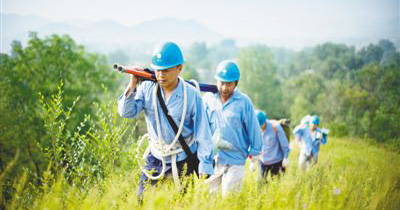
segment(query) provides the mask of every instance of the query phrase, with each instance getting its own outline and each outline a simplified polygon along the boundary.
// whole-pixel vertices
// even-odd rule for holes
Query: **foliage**
[[[136,120],[125,120],[117,115],[116,100],[123,88],[115,85],[125,83],[126,78],[116,78],[107,61],[126,63],[133,59],[117,50],[107,58],[98,54],[87,53],[83,47],[76,44],[70,37],[55,35],[41,39],[33,32],[26,47],[15,41],[10,54],[0,54],[0,169],[1,193],[0,208],[61,208],[65,209],[90,208],[173,208],[241,209],[246,208],[305,208],[318,209],[325,208],[390,209],[399,206],[399,173],[395,166],[399,165],[400,133],[400,54],[391,41],[385,40],[358,49],[341,44],[327,43],[296,52],[282,48],[273,48],[263,45],[255,45],[238,48],[234,40],[225,40],[211,46],[201,43],[192,44],[182,77],[213,83],[216,64],[225,59],[233,59],[237,61],[241,70],[240,90],[251,98],[256,108],[265,110],[270,118],[291,118],[294,125],[306,114],[317,114],[321,116],[322,126],[331,128],[331,141],[326,147],[322,147],[320,163],[308,173],[300,173],[295,164],[291,165],[287,174],[279,180],[270,180],[268,185],[257,187],[255,174],[246,177],[242,193],[224,198],[208,194],[208,190],[202,181],[197,181],[182,194],[170,184],[148,189],[142,207],[136,202],[136,190],[140,171],[134,158],[135,140],[147,130],[142,114]],[[298,150],[293,148],[290,159],[294,164]],[[357,138],[332,138],[332,136],[357,136]],[[372,142],[384,143],[385,148]]]
[[[207,46],[205,42],[194,43],[188,48],[187,62],[190,66],[190,69],[194,69],[190,72],[196,71],[198,73],[190,73],[195,77],[199,76],[196,78],[205,83],[214,83],[215,81],[214,77],[217,66],[222,60],[234,59],[237,54],[238,50],[235,40],[229,39],[225,39],[220,42],[211,46]]]
[[[10,186],[13,180],[18,174],[27,173],[28,181],[39,185],[42,181],[42,175],[47,168],[49,161],[53,164],[65,165],[66,163],[60,160],[65,157],[66,148],[73,137],[74,130],[88,115],[93,114],[92,103],[102,101],[105,97],[103,85],[112,92],[115,88],[113,82],[115,78],[109,69],[104,56],[85,52],[83,47],[76,44],[70,37],[55,35],[41,39],[36,33],[30,33],[30,39],[25,47],[17,41],[13,42],[11,54],[0,54],[0,57],[0,107],[0,171],[4,170],[9,162],[20,152],[15,164],[7,174],[4,181],[5,185]],[[51,98],[52,105],[43,111],[42,106],[45,98],[49,98],[58,92],[63,94],[63,101],[59,98]],[[62,107],[74,107],[76,111],[72,113]],[[3,189],[12,194],[7,186]],[[85,133],[86,128],[82,128],[81,133]],[[56,87],[62,81],[63,85]],[[79,96],[79,103],[75,102]],[[55,127],[56,123],[61,127]],[[54,160],[60,161],[55,164]],[[57,171],[58,167],[52,170]]]
[[[282,85],[283,103],[279,103],[289,111],[288,116],[295,122],[299,122],[302,116],[309,114],[319,114],[322,118],[322,124],[331,128],[331,135],[343,136],[350,135],[372,138],[381,142],[394,141],[400,134],[400,123],[396,119],[400,118],[398,106],[400,102],[400,70],[400,53],[396,51],[393,43],[387,40],[381,40],[377,45],[371,44],[357,51],[352,47],[339,44],[327,43],[310,48],[291,55],[293,59],[277,65],[277,70],[282,77]],[[265,110],[269,107],[261,107]]]
[[[246,175],[241,193],[234,193],[222,198],[220,193],[216,195],[208,193],[208,188],[202,180],[195,180],[194,185],[189,185],[184,195],[179,188],[174,187],[172,180],[156,187],[149,187],[145,192],[143,205],[138,203],[136,193],[138,178],[137,167],[133,173],[125,174],[115,173],[97,184],[89,186],[84,193],[79,190],[78,186],[68,184],[62,175],[52,181],[53,184],[27,204],[21,199],[30,193],[24,190],[24,184],[18,188],[19,197],[14,199],[8,206],[21,208],[48,209],[181,209],[395,209],[400,205],[399,201],[400,191],[398,187],[399,181],[399,172],[395,166],[400,164],[400,154],[390,152],[364,140],[347,138],[343,139],[331,138],[328,144],[321,148],[320,159],[319,163],[306,173],[297,168],[296,159],[299,151],[297,147],[293,147],[290,157],[291,164],[286,173],[279,179],[269,179],[268,183],[258,183],[257,172],[252,172],[246,167]],[[23,176],[21,178],[19,183],[23,183]]]
[[[23,181],[17,184],[7,181],[2,186],[1,193],[6,198],[12,198],[12,200],[6,199],[2,200],[1,205],[11,202],[11,206],[17,206],[16,201],[23,203],[33,204],[31,199],[42,193],[47,193],[49,188],[56,187],[53,181],[58,178],[62,178],[66,183],[76,187],[76,190],[83,195],[87,193],[88,186],[92,186],[110,175],[119,171],[128,171],[134,168],[133,156],[132,149],[134,145],[133,135],[126,136],[129,131],[131,135],[135,130],[128,121],[120,118],[117,111],[116,101],[107,99],[108,103],[94,104],[94,109],[96,112],[92,115],[86,115],[85,118],[75,130],[69,129],[67,125],[73,112],[75,105],[79,103],[77,99],[72,107],[65,109],[63,106],[63,95],[62,88],[63,82],[58,88],[59,92],[47,99],[42,95],[40,104],[42,108],[41,116],[44,122],[45,134],[37,145],[43,155],[42,160],[46,162],[47,167],[39,178],[40,182],[35,184],[28,169],[22,175]],[[1,174],[1,181],[5,180],[6,175],[15,164],[18,155],[6,168]],[[27,198],[21,198],[18,193],[23,194]],[[21,190],[27,190],[26,194],[19,192]],[[11,192],[17,192],[17,194],[10,195]],[[136,120],[132,123],[135,127]]]
[[[239,83],[240,90],[244,93],[248,94],[256,107],[263,107],[270,118],[281,117],[287,114],[281,105],[282,103],[282,95],[280,83],[276,78],[276,66],[273,61],[273,56],[267,47],[261,45],[258,45],[240,49],[238,59],[238,64],[241,70],[241,77]]]

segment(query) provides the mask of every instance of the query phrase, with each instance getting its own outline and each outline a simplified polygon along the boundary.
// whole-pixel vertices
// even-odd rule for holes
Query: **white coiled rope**
[[[149,153],[151,148],[156,151],[156,153],[162,157],[162,169],[159,175],[155,176],[151,175],[142,165],[138,159],[138,164],[143,173],[149,178],[153,180],[156,180],[163,177],[165,175],[166,167],[166,157],[171,156],[172,175],[173,175],[174,182],[176,185],[180,185],[179,177],[176,164],[176,154],[182,152],[183,150],[179,143],[177,145],[177,141],[182,132],[185,118],[187,109],[187,96],[186,83],[183,79],[179,77],[179,81],[183,83],[184,93],[184,97],[182,115],[178,130],[174,139],[171,144],[167,144],[163,141],[158,110],[157,95],[158,85],[155,86],[153,90],[153,97],[152,101],[155,112],[155,119],[157,128],[158,138],[158,146],[153,140],[149,141],[150,145],[146,148],[145,152],[141,158],[145,159]],[[140,158],[139,154],[142,143],[144,139],[149,137],[149,134],[144,134],[138,143],[137,153],[136,158]],[[189,146],[194,142],[192,137],[189,143],[187,142]]]

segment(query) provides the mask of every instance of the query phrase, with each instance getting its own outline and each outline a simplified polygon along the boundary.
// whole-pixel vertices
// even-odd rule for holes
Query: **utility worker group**
[[[280,124],[268,119],[266,113],[260,110],[256,111],[249,96],[239,91],[237,87],[240,79],[240,67],[232,60],[221,61],[216,70],[215,76],[217,91],[205,93],[202,98],[199,85],[195,80],[190,84],[179,76],[184,68],[185,58],[180,48],[175,42],[166,42],[159,45],[154,49],[151,60],[151,67],[154,71],[156,80],[139,82],[138,77],[131,73],[129,84],[124,92],[118,99],[118,111],[121,116],[127,118],[134,118],[144,111],[148,134],[144,135],[149,140],[149,146],[143,156],[144,160],[144,166],[140,165],[142,172],[139,182],[138,197],[141,201],[147,184],[155,185],[159,180],[171,175],[175,184],[181,187],[181,177],[194,174],[199,177],[204,177],[209,185],[211,193],[216,193],[221,189],[223,195],[240,190],[245,173],[245,165],[247,157],[252,157],[252,165],[257,160],[260,173],[260,179],[265,179],[270,171],[273,176],[283,173],[289,164],[288,158],[290,151],[286,134]],[[326,143],[327,131],[318,129],[319,119],[317,115],[307,119],[294,129],[294,134],[298,142],[302,143],[299,164],[306,170],[306,165],[313,159],[315,164],[318,160],[319,142]]]

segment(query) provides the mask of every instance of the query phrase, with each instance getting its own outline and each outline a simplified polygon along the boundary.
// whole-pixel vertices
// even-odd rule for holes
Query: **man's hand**
[[[253,172],[255,171],[255,163],[256,162],[252,161],[250,163],[250,171]]]
[[[132,91],[136,88],[138,81],[138,79],[135,75],[131,74],[130,75],[130,87]]]
[[[287,168],[289,166],[289,162],[288,158],[284,158],[282,162],[282,166],[283,168]]]
[[[137,86],[138,81],[138,77],[134,76],[136,75],[130,74],[130,81],[129,85],[130,89],[131,90],[127,91],[126,96],[127,96],[133,92],[134,92]]]
[[[203,179],[207,179],[211,176],[209,174],[205,174],[201,173],[199,175],[200,177],[198,178]]]
[[[249,155],[250,163],[250,171],[254,172],[256,167],[255,165],[257,161],[259,158],[259,156],[254,156],[254,157],[251,155]]]

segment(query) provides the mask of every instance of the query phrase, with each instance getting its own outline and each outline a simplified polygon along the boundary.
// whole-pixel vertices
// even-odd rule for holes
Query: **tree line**
[[[87,52],[83,46],[77,44],[68,36],[54,35],[40,39],[36,33],[32,33],[25,47],[18,41],[13,42],[11,52],[0,54],[0,162],[1,200],[0,205],[4,206],[13,196],[16,189],[15,182],[23,175],[28,177],[26,181],[30,183],[25,202],[29,203],[37,192],[43,190],[38,187],[60,174],[64,175],[72,183],[84,186],[103,178],[116,171],[131,171],[135,165],[132,150],[135,146],[136,138],[145,132],[144,120],[123,120],[117,115],[116,99],[123,92],[127,77],[117,76],[111,69],[111,64],[121,58],[127,63],[129,56],[119,53],[115,53],[108,56]],[[261,45],[253,45],[245,47],[237,47],[234,40],[225,40],[217,44],[209,46],[204,43],[195,43],[186,50],[187,60],[183,76],[187,78],[195,78],[202,82],[213,83],[213,76],[218,62],[224,59],[236,58],[241,70],[240,89],[251,97],[256,108],[265,110],[269,118],[290,118],[295,125],[303,115],[316,114],[321,115],[322,125],[331,129],[332,135],[341,136],[351,135],[370,138],[395,148],[400,149],[400,108],[400,53],[393,43],[387,40],[382,40],[376,44],[371,44],[360,49],[342,44],[326,43],[298,51]]]

